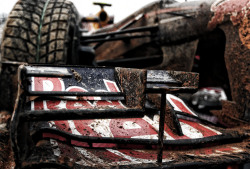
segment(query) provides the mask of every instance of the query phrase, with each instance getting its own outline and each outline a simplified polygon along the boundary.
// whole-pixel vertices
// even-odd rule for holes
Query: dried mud
[[[13,153],[11,149],[10,137],[8,127],[9,129],[9,123],[11,116],[8,112],[4,111],[3,111],[1,112],[0,113],[0,165],[1,169],[14,169],[15,166]]]
[[[239,34],[242,44],[246,46],[249,50],[250,48],[250,19],[249,19],[250,17],[250,13],[248,14],[249,16],[247,18],[243,19],[239,29]]]

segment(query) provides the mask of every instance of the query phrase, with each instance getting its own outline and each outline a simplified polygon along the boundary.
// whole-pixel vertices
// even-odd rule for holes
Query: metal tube
[[[160,120],[159,125],[158,142],[158,152],[157,161],[160,166],[162,163],[163,148],[163,144],[164,130],[165,117],[166,111],[166,95],[164,91],[161,94],[161,103]]]
[[[137,32],[152,31],[158,29],[158,25],[154,26],[146,26],[142,27],[134,28],[123,30],[118,31],[114,32],[106,33],[95,34],[87,36],[81,36],[81,40],[84,39],[88,39],[103,38],[109,36],[117,35],[119,34],[130,33]]]
[[[125,138],[103,137],[99,137],[89,136],[77,135],[60,130],[54,128],[50,128],[44,127],[46,128],[41,128],[35,132],[32,136],[34,139],[39,140],[43,133],[49,133],[64,137],[66,142],[69,143],[73,140],[76,141],[92,143],[113,143],[120,144],[151,145],[156,145],[160,142],[156,139],[151,139],[129,138]],[[181,147],[181,146],[197,146],[201,145],[205,147],[208,146],[205,144],[217,143],[215,144],[231,143],[240,141],[243,139],[242,135],[234,133],[226,133],[220,136],[214,136],[203,138],[191,139],[169,140],[163,140],[162,143],[163,146],[169,146],[173,147],[177,149]],[[167,148],[162,147],[162,151]],[[182,149],[182,150],[186,148],[184,147],[180,148]]]
[[[153,35],[137,35],[135,36],[125,36],[110,38],[106,39],[106,38],[101,39],[97,39],[83,40],[80,41],[81,44],[91,43],[102,42],[112,41],[123,40],[128,40],[132,39],[139,38],[151,37]]]
[[[29,91],[28,95],[31,96],[51,96],[49,97],[54,96],[104,96],[108,97],[117,96],[123,96],[125,95],[121,92],[75,92],[59,91],[51,91],[53,92],[49,91]]]
[[[93,119],[122,118],[128,118],[143,117],[144,115],[144,110],[138,109],[114,109],[109,108],[105,109],[80,109],[68,110],[64,109],[56,110],[45,110],[27,111],[23,112],[25,113],[20,114],[20,119],[21,117],[23,121],[38,121],[55,120],[59,120],[80,119]]]

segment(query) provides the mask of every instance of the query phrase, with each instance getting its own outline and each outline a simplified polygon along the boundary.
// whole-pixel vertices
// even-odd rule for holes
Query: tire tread
[[[70,26],[76,26],[78,19],[78,14],[75,7],[71,2],[64,0],[50,0],[50,1],[45,12],[44,18],[41,30],[40,41],[38,41],[40,23],[41,21],[42,13],[46,0],[41,0],[37,1],[31,0],[19,0],[14,7],[10,14],[6,23],[5,29],[3,35],[1,47],[2,55],[2,60],[20,61],[24,61],[30,63],[36,63],[37,52],[36,50],[40,47],[39,54],[39,63],[49,63],[47,64],[61,63],[66,64],[68,55],[67,46],[70,38],[68,34]]]

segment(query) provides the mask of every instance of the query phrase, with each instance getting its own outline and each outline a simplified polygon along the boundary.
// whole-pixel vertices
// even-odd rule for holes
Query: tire
[[[32,63],[61,64],[74,64],[77,51],[77,44],[78,30],[78,13],[72,2],[64,0],[19,0],[12,10],[7,20],[3,35],[1,47],[2,51],[2,61],[16,61]]]
[[[12,61],[45,64],[77,64],[77,58],[78,38],[78,13],[72,2],[64,0],[19,0],[13,8],[6,22],[2,37],[0,61]],[[2,64],[0,71],[0,110],[6,110],[12,113],[17,91],[17,65],[8,65]]]

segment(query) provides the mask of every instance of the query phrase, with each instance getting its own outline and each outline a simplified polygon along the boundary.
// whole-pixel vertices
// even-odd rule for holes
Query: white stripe
[[[148,135],[136,136],[130,137],[133,138],[137,138],[140,139],[138,138],[143,139],[158,139],[158,134],[153,134],[155,135]]]
[[[31,91],[34,91],[35,90],[35,86],[34,88],[35,84],[34,77],[31,77]]]
[[[121,162],[124,164],[131,164],[129,165],[133,164],[148,163],[153,163],[157,161],[155,158],[155,160],[151,160],[138,158],[132,157],[125,154],[117,150],[111,149],[106,149],[109,151],[112,153],[113,153],[130,161],[132,162]],[[173,160],[167,159],[163,159],[163,162],[168,162]],[[157,152],[152,152],[155,153]],[[118,164],[120,164],[119,162]]]
[[[103,137],[114,137],[110,129],[110,123],[111,119],[102,119],[100,120],[95,120],[88,126],[91,128],[97,133],[99,134]]]
[[[72,134],[79,135],[83,135],[77,131],[79,130],[77,130],[73,120],[68,120],[69,126],[72,132]]]
[[[235,150],[232,151],[235,153],[245,152],[243,151],[245,150],[235,147],[230,147]]]
[[[77,162],[79,163],[80,163],[80,164],[85,162],[85,164],[88,162],[89,164],[93,166],[94,165],[98,165],[102,164],[102,165],[106,163],[101,159],[89,152],[85,149],[81,147],[76,147],[74,146],[75,149],[79,152],[85,157],[89,159],[89,161],[84,161],[82,160]]]
[[[154,127],[157,132],[159,132],[159,115],[155,115],[153,119],[153,122],[148,116],[144,116],[142,119],[144,120]],[[169,135],[165,130],[164,133],[164,139],[167,140],[176,140],[174,138]],[[158,140],[158,136],[157,134],[157,138]]]
[[[198,130],[191,126],[183,122],[180,122],[181,127],[184,135],[192,139],[201,138],[203,138],[203,134]]]
[[[119,156],[127,159],[135,163],[141,163],[139,160],[133,157],[126,155],[122,153],[117,150],[111,149],[106,149],[109,151],[112,153],[113,153]]]

